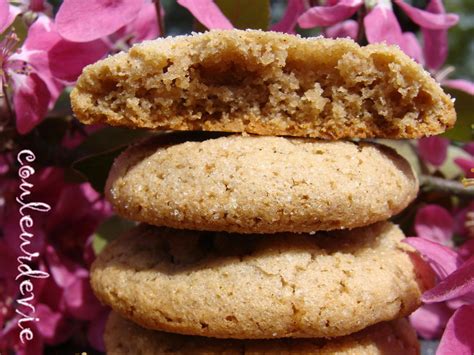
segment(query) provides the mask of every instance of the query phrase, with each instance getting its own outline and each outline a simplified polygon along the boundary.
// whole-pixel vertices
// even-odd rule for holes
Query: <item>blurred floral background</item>
[[[89,285],[88,270],[95,257],[109,241],[133,224],[114,215],[109,205],[103,198],[103,185],[112,161],[126,146],[150,132],[98,126],[83,126],[73,117],[68,95],[83,67],[108,55],[130,48],[134,43],[162,36],[184,34],[209,28],[254,28],[301,34],[305,36],[350,37],[362,44],[384,41],[398,45],[427,69],[456,100],[458,122],[454,128],[442,136],[425,138],[418,141],[382,141],[396,149],[409,160],[420,178],[421,192],[415,202],[396,219],[409,237],[406,241],[419,250],[437,275],[438,284],[423,295],[424,306],[411,316],[412,323],[433,353],[438,346],[438,354],[473,354],[474,340],[471,329],[474,319],[474,188],[469,186],[474,176],[474,111],[472,107],[474,89],[474,4],[472,0],[291,0],[232,0],[167,1],[135,0],[50,0],[0,1],[0,354],[29,354],[86,352],[90,354],[103,352],[102,334],[108,311],[94,298]],[[33,186],[28,200],[45,202],[52,207],[48,212],[32,211],[33,220],[22,248],[19,205],[16,198],[26,191],[20,184],[18,152],[27,148],[35,154],[34,173],[27,179]],[[49,274],[50,278],[33,278],[34,297],[29,306],[19,303],[17,257],[26,251],[38,251],[27,261],[31,267]],[[31,316],[30,324],[35,335],[32,341],[20,343],[17,309]]]

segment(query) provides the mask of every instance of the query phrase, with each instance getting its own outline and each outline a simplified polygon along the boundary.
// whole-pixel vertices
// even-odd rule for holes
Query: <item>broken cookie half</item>
[[[348,39],[304,38],[287,34],[249,30],[214,30],[205,33],[159,39],[145,42],[135,46],[126,53],[120,53],[86,67],[71,95],[73,108],[79,120],[85,123],[107,123],[112,125],[149,128],[163,130],[200,130],[250,133],[264,135],[306,136],[327,139],[360,138],[416,138],[442,133],[454,124],[456,117],[452,100],[425,70],[396,47],[383,44],[374,44],[362,47]]]

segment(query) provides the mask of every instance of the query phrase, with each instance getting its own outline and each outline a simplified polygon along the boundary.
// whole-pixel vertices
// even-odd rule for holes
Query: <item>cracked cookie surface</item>
[[[182,229],[220,231],[246,233],[305,232],[359,227],[387,219],[401,211],[415,198],[418,191],[418,181],[409,164],[391,148],[365,142],[328,142],[311,139],[231,135],[214,139],[203,140],[207,136],[200,133],[176,133],[171,135],[163,135],[133,147],[122,154],[115,162],[110,172],[105,191],[106,196],[118,214],[129,219],[156,225]]]
[[[347,336],[330,340],[322,339],[286,339],[264,340],[240,340],[216,339],[193,336],[187,336],[145,329],[120,317],[116,313],[112,312],[108,320],[104,337],[107,353],[112,354],[140,354],[145,355],[174,354],[274,354],[277,348],[279,354],[304,354],[327,355],[331,354],[348,355],[400,355],[419,355],[419,346],[416,333],[406,319],[380,323],[357,333]]]
[[[91,285],[98,298],[119,314],[147,328],[183,334],[222,338],[255,339],[297,337],[332,337],[350,334],[377,323],[406,316],[419,306],[421,292],[431,285],[431,279],[414,269],[412,249],[401,241],[404,237],[399,228],[387,221],[367,227],[346,231],[317,233],[313,235],[303,234],[275,234],[264,238],[259,235],[244,235],[177,230],[142,225],[110,243],[94,262],[91,272]]]
[[[453,103],[430,74],[396,47],[383,44],[374,44],[363,47],[348,39],[304,38],[287,34],[251,30],[245,31],[236,30],[226,31],[213,30],[205,33],[147,41],[134,46],[128,53],[120,53],[85,68],[71,94],[72,107],[78,118],[85,123],[99,123],[166,130],[200,130],[250,133],[264,135],[284,135],[314,137],[326,139],[359,138],[417,138],[428,135],[439,134],[454,125],[456,116]]]

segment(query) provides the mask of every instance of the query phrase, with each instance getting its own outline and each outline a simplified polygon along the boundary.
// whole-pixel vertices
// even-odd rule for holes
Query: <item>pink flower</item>
[[[423,36],[423,61],[428,69],[430,70],[438,82],[443,86],[466,92],[471,95],[474,95],[474,83],[461,79],[447,79],[450,74],[454,71],[454,67],[441,68],[446,60],[448,52],[448,37],[447,30],[450,24],[454,24],[458,21],[455,15],[450,14],[446,15],[442,0],[432,0],[427,4],[425,16],[419,13],[420,10],[412,8],[398,0],[397,4],[403,8],[411,19],[416,23],[420,25]],[[432,18],[440,15],[445,16],[434,20]]]
[[[427,162],[435,166],[441,166],[446,159],[447,155],[447,150],[449,146],[449,140],[445,138],[437,136],[430,137],[422,138],[418,141],[418,152],[420,157]]]
[[[445,303],[435,303],[424,305],[409,316],[410,322],[420,336],[426,339],[435,339],[441,337],[448,321],[454,312],[453,310],[448,307]]]
[[[130,22],[113,34],[111,36],[112,43],[128,38],[127,44],[129,45],[140,42],[144,40],[157,38],[160,33],[157,22],[156,4],[147,0],[143,5],[135,18]]]
[[[347,19],[354,15],[363,4],[363,0],[340,0],[336,1],[333,1],[326,6],[316,6],[312,7],[302,14],[298,19],[298,24],[303,28],[309,28],[325,26],[330,26]]]
[[[421,49],[414,34],[410,32],[403,33],[389,1],[381,1],[364,17],[364,25],[367,39],[369,43],[385,42],[388,44],[394,44],[399,46],[403,51],[422,64],[423,60]]]
[[[408,32],[403,33],[392,9],[392,4],[390,0],[377,0],[373,8],[367,8],[368,12],[364,19],[364,27],[369,44],[384,41],[389,44],[396,44],[409,55],[422,63],[423,58],[421,49],[413,33]],[[340,22],[349,18],[357,12],[365,3],[361,0],[337,0],[329,2],[327,6],[316,6],[311,8],[298,18],[298,23],[303,28],[309,28],[323,26],[333,26]],[[396,0],[395,3],[402,8],[409,17],[423,28],[431,30],[444,30],[454,25],[458,19],[457,15],[452,14],[436,13],[418,9],[407,4],[400,0]]]
[[[430,337],[438,334],[448,314],[447,310],[440,305],[442,301],[451,309],[458,308],[447,323],[437,354],[470,354],[474,352],[474,340],[471,327],[474,322],[474,254],[463,256],[449,248],[423,238],[410,238],[406,239],[407,243],[415,247],[426,259],[440,280],[436,286],[423,294],[422,300],[431,306],[420,312],[431,312],[429,318],[425,318],[425,322],[420,331]],[[419,325],[419,314],[414,316],[414,325]]]
[[[34,127],[43,117],[46,113],[49,104],[51,100],[51,94],[43,80],[28,66],[27,62],[23,61],[15,51],[18,41],[17,37],[13,34],[8,34],[0,43],[1,50],[0,55],[0,62],[2,66],[0,73],[0,88],[6,96],[5,89],[11,84],[13,91],[13,102],[17,118],[17,128],[20,133],[26,133]]]
[[[30,212],[35,224],[29,231],[34,235],[33,242],[27,249],[40,252],[40,256],[33,261],[34,266],[49,273],[51,277],[35,282],[34,315],[42,321],[32,325],[35,336],[34,341],[24,345],[19,342],[18,337],[17,316],[14,311],[14,301],[17,297],[18,285],[14,280],[17,274],[15,258],[21,251],[18,246],[19,222],[18,206],[13,201],[20,193],[17,181],[10,192],[10,181],[0,175],[0,188],[5,189],[6,209],[1,211],[0,221],[4,222],[3,234],[0,238],[0,287],[7,292],[0,292],[0,304],[2,308],[0,342],[0,352],[26,354],[40,354],[45,344],[60,344],[82,329],[87,330],[87,336],[93,346],[103,351],[103,344],[100,339],[105,322],[107,311],[94,296],[90,287],[88,268],[93,257],[89,255],[86,261],[82,254],[98,224],[111,214],[110,205],[87,184],[70,184],[64,182],[64,172],[57,168],[46,168],[36,172],[29,181],[35,186],[27,200],[47,202],[52,208],[47,214]]]
[[[59,36],[52,21],[47,17],[40,14],[37,19],[30,27],[25,41],[19,50],[15,50],[18,40],[14,34],[7,35],[2,44],[3,50],[1,62],[3,66],[3,81],[11,86],[13,94],[13,105],[15,110],[17,127],[18,131],[23,134],[27,133],[43,119],[48,109],[52,108],[64,87],[66,82],[75,80],[85,65],[92,63],[104,56],[108,50],[108,46],[103,41],[97,41],[81,44],[69,42]]]
[[[305,1],[303,0],[289,0],[288,5],[282,18],[278,23],[274,24],[271,28],[272,31],[290,33],[295,34],[295,27],[298,19],[301,14],[306,10]]]
[[[474,351],[474,338],[472,335],[472,326],[474,323],[474,305],[464,305],[456,311],[447,324],[446,328],[437,351],[437,354],[442,355],[456,354],[463,355],[471,355]]]
[[[450,245],[453,234],[454,224],[454,220],[450,213],[447,210],[440,206],[432,204],[433,205],[426,205],[418,210],[415,219],[415,230],[418,236],[436,242],[446,245]]]
[[[16,114],[17,122],[17,128],[20,133],[26,133],[39,123],[46,113],[49,106],[52,105],[59,94],[59,88],[60,84],[56,82],[45,73],[40,74],[41,69],[44,69],[44,63],[47,63],[47,52],[43,51],[38,51],[34,48],[27,48],[31,42],[30,37],[40,23],[36,23],[31,26],[30,31],[24,46],[19,51],[15,51],[18,41],[17,37],[13,34],[8,34],[1,44],[2,52],[0,61],[3,66],[3,76],[0,80],[6,85],[11,84],[13,92],[13,102]],[[49,88],[45,80],[47,81],[50,86]]]
[[[325,32],[325,36],[331,38],[346,38],[348,37],[354,40],[358,39],[357,38],[358,30],[358,25],[356,21],[352,20],[346,20],[342,22],[326,28]]]
[[[59,34],[67,40],[74,42],[87,42],[95,40],[113,33],[134,20],[138,15],[141,9],[144,4],[144,0],[91,0],[87,1],[79,0],[65,0],[62,4],[56,16],[55,20]]]
[[[424,294],[422,299],[426,304],[410,316],[411,322],[420,335],[426,338],[436,338],[442,335],[445,328],[449,326],[448,320],[459,307],[465,304],[471,304],[474,300],[474,274],[472,274],[472,266],[474,266],[474,240],[466,242],[456,251],[447,245],[452,245],[451,239],[455,233],[468,238],[471,232],[466,226],[468,213],[474,209],[474,203],[465,208],[455,211],[454,217],[443,207],[436,205],[428,205],[420,209],[415,218],[415,229],[419,238],[407,238],[406,241],[420,251],[439,279],[438,285]],[[448,336],[447,329],[444,337]]]
[[[235,27],[232,24],[222,12],[216,4],[211,0],[203,0],[199,1],[191,0],[177,0],[178,4],[188,9],[197,20],[206,27],[210,29],[231,29]]]
[[[0,0],[0,34],[2,33],[12,24],[16,17],[20,12],[20,10],[16,7],[11,5],[10,6],[8,1],[6,0]]]

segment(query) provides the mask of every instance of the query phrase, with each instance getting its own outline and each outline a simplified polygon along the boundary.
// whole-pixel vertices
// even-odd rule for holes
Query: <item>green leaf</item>
[[[73,163],[72,167],[86,178],[95,190],[102,194],[105,186],[109,171],[115,159],[127,147],[119,147],[119,148],[93,155],[82,158]]]
[[[88,155],[93,155],[126,146],[151,135],[150,131],[142,129],[133,129],[117,127],[107,127],[95,132],[87,137],[76,149],[76,153],[81,157]]]
[[[421,174],[421,168],[418,156],[412,145],[410,141],[406,140],[398,140],[378,139],[377,142],[384,145],[388,146],[396,150],[398,154],[405,158],[410,164],[418,176]]]
[[[63,117],[56,117],[54,118],[48,118],[44,120],[41,124],[37,126],[35,132],[30,133],[42,138],[41,139],[50,146],[54,145],[58,145],[57,149],[59,149],[59,146],[64,137],[69,127],[69,121]]]
[[[114,215],[103,222],[97,229],[93,237],[92,247],[96,255],[98,255],[108,243],[127,231],[135,225],[135,223],[131,221],[123,219],[118,216]]]
[[[141,129],[133,129],[113,127],[106,127],[92,134],[80,145],[75,150],[76,157],[81,157],[72,164],[72,168],[78,172],[87,179],[95,190],[103,194],[103,192],[108,174],[115,158],[131,144],[154,134],[149,131]]]
[[[70,101],[70,96],[71,88],[69,87],[62,91],[55,104],[52,110],[48,113],[48,117],[57,117],[72,116],[72,111]]]
[[[459,141],[469,141],[474,139],[474,111],[472,108],[473,97],[466,93],[458,90],[450,89],[445,91],[449,93],[456,99],[455,103],[455,107],[457,114],[457,121],[454,127],[443,135],[444,136],[452,140]]]
[[[266,30],[269,28],[270,16],[270,0],[257,0],[259,1],[251,0],[214,0],[224,14],[237,29],[259,29]]]

